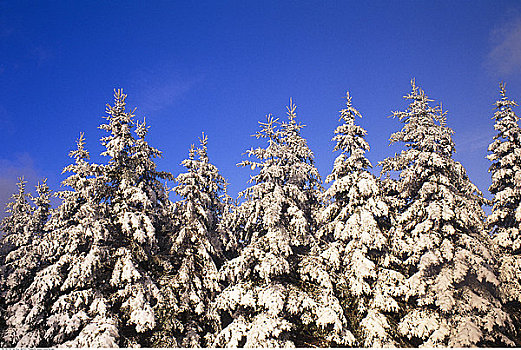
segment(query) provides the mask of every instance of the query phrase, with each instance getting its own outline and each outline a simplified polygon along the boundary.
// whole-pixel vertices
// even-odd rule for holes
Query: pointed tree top
[[[200,144],[200,148],[198,148],[197,152],[199,156],[201,161],[208,163],[209,159],[208,160],[207,149],[208,139],[207,135],[203,132],[202,131],[202,135],[199,139]]]
[[[350,94],[350,93],[349,89],[346,93],[346,97],[343,97],[347,100],[346,105],[347,107],[351,107],[352,105],[352,98]]]
[[[276,132],[275,125],[279,123],[277,118],[273,118],[272,114],[268,114],[267,116],[266,114],[266,122],[258,122],[261,128],[261,131],[257,131],[255,135],[251,135],[256,137],[257,139],[262,138],[274,138],[276,134]]]
[[[85,133],[81,132],[79,137],[76,141],[77,149],[69,152],[69,157],[74,158],[78,161],[84,159],[89,159],[90,157],[89,153],[84,147],[86,142],[85,141],[84,134]]]
[[[355,117],[357,116],[361,118],[363,118],[361,114],[357,109],[353,107],[352,101],[352,97],[349,91],[347,91],[345,99],[346,99],[346,106],[347,108],[341,110],[340,112],[340,116],[339,121],[351,122],[354,121]]]
[[[18,177],[18,181],[17,186],[20,194],[21,193],[25,193],[25,187],[27,183],[27,182],[24,177],[25,176],[20,176],[22,177]]]
[[[497,101],[496,102],[495,104],[497,109],[500,109],[505,106],[514,107],[518,106],[518,104],[513,100],[509,99],[507,95],[506,94],[506,83],[502,82],[500,82],[499,86],[501,99]],[[493,119],[495,119],[494,116]]]
[[[287,108],[287,115],[291,122],[293,122],[296,117],[296,113],[295,112],[297,107],[296,106],[293,102],[291,97],[290,96],[289,105],[285,108]]]
[[[150,127],[146,125],[146,119],[144,116],[142,124],[138,122],[140,121],[136,121],[136,133],[139,138],[144,139],[146,135],[148,132],[148,130]]]
[[[506,99],[507,98],[506,95],[506,84],[504,82],[500,82],[499,84],[500,90],[500,92],[502,99]]]

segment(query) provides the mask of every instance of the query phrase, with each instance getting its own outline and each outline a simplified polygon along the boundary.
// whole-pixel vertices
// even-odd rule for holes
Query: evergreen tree
[[[26,347],[47,346],[55,346],[77,336],[80,330],[83,332],[87,329],[96,330],[94,337],[101,341],[88,343],[92,346],[116,346],[115,338],[117,334],[116,319],[110,316],[103,318],[95,308],[96,304],[102,307],[108,304],[108,300],[101,295],[100,291],[92,285],[101,263],[97,255],[90,252],[90,245],[95,242],[96,250],[107,253],[107,248],[99,243],[109,235],[105,224],[102,220],[104,209],[97,200],[94,180],[92,177],[94,165],[88,164],[89,154],[84,148],[84,139],[82,133],[77,143],[77,150],[70,152],[70,156],[75,159],[75,163],[68,166],[62,171],[72,173],[61,185],[72,187],[57,194],[63,201],[48,223],[49,231],[32,251],[40,253],[40,266],[29,286],[24,290],[20,300],[8,309],[7,330],[4,336],[8,346]],[[81,288],[76,287],[79,282]]]
[[[25,195],[25,181],[20,178],[19,187],[19,193],[13,196],[17,199],[7,206],[18,209],[10,211],[13,214],[5,219],[6,229],[11,223],[11,233],[5,238],[3,251],[7,252],[11,249],[12,251],[6,256],[6,260],[1,263],[4,265],[4,276],[5,280],[3,286],[6,287],[4,297],[11,301],[18,297],[20,292],[20,287],[25,283],[21,283],[31,276],[31,271],[39,264],[38,257],[32,256],[34,253],[33,248],[39,244],[39,240],[45,235],[45,225],[49,217],[50,211],[50,200],[51,192],[44,179],[42,183],[39,182],[36,188],[38,196],[34,197],[30,194]],[[15,270],[17,270],[16,275],[6,277]],[[34,207],[30,205],[27,199],[31,200],[34,204]],[[16,230],[22,235],[16,235]],[[19,244],[10,244],[10,242],[15,242]]]
[[[44,228],[49,218],[51,211],[50,196],[51,198],[52,193],[50,189],[47,184],[47,179],[44,179],[40,184],[40,181],[36,187],[36,191],[39,196],[34,197],[30,195],[30,199],[34,204],[35,208],[33,213],[31,217],[31,221],[29,225],[30,228],[33,233],[40,237],[44,234],[45,228]]]
[[[6,206],[6,211],[8,214],[0,223],[0,229],[5,235],[2,241],[2,245],[9,245],[11,249],[30,244],[33,237],[29,223],[31,219],[33,209],[28,200],[30,195],[26,191],[26,186],[27,182],[22,176],[17,184],[18,192],[11,196],[11,201]]]
[[[313,233],[316,227],[313,211],[317,209],[320,186],[320,177],[313,163],[313,154],[300,134],[303,125],[296,123],[295,106],[291,103],[288,109],[289,120],[277,127],[277,120],[268,115],[267,123],[260,123],[261,131],[256,133],[257,138],[267,139],[268,144],[266,148],[251,149],[246,153],[259,159],[242,161],[239,165],[261,170],[250,179],[253,185],[239,194],[245,201],[238,207],[234,229],[243,245],[237,257],[225,263],[219,274],[226,287],[217,297],[213,307],[221,322],[221,329],[215,336],[213,346],[224,347],[308,346],[313,343],[322,346],[331,344],[346,345],[352,343],[353,337],[345,328],[346,322],[339,302],[333,294],[331,281],[320,259],[311,253],[316,249],[316,240]]]
[[[406,111],[392,113],[404,123],[403,129],[390,137],[391,143],[405,142],[405,150],[398,154],[383,161],[383,173],[398,171],[399,175],[395,189],[401,203],[391,235],[393,255],[397,258],[394,262],[395,266],[404,276],[401,282],[399,297],[405,313],[398,324],[398,332],[413,346],[449,346],[454,347],[508,345],[514,344],[507,336],[510,319],[502,309],[497,294],[499,282],[492,268],[493,257],[489,250],[489,242],[483,227],[482,195],[469,179],[462,165],[453,159],[454,145],[451,137],[452,131],[446,125],[446,114],[438,107],[429,106],[430,101],[423,91],[412,80],[412,92],[404,97],[411,101]]]
[[[220,288],[217,278],[218,270],[224,259],[221,239],[222,233],[219,223],[226,207],[222,200],[225,195],[227,182],[219,173],[217,167],[209,162],[207,151],[207,138],[204,134],[200,141],[200,148],[191,147],[188,158],[181,163],[188,170],[176,178],[177,186],[173,189],[183,199],[177,203],[174,217],[176,228],[173,234],[171,251],[173,263],[173,269],[161,281],[164,304],[159,307],[159,313],[162,320],[162,330],[157,335],[156,345],[172,347],[201,347],[206,345],[205,336],[213,331],[212,325],[213,319],[208,315],[210,303]]]
[[[16,199],[9,207],[19,209],[11,211],[13,215],[19,216],[19,218],[8,217],[4,222],[17,223],[13,226],[23,225],[18,227],[24,236],[22,240],[12,239],[17,234],[12,232],[6,237],[8,241],[17,241],[20,245],[14,245],[6,242],[5,246],[5,252],[10,251],[6,256],[2,264],[2,271],[0,275],[0,300],[5,314],[4,319],[7,317],[7,308],[19,301],[20,297],[24,290],[31,282],[34,277],[35,272],[41,264],[41,251],[37,249],[46,233],[44,227],[48,219],[50,208],[50,196],[51,192],[45,180],[37,185],[36,189],[38,196],[34,197],[30,194],[26,195],[35,205],[35,207],[30,206],[25,197],[25,182],[21,179],[19,183],[19,193],[15,195]],[[0,334],[4,331],[5,325],[3,325]]]
[[[72,173],[63,183],[73,189],[59,193],[63,201],[48,225],[51,230],[42,244],[49,252],[31,284],[24,292],[22,299],[10,309],[6,337],[8,344],[26,347],[62,345],[76,347],[128,346],[146,343],[147,335],[155,326],[153,307],[159,297],[159,290],[151,276],[162,267],[153,254],[158,252],[157,241],[162,236],[167,225],[162,219],[169,202],[164,188],[158,180],[169,176],[156,170],[153,158],[161,154],[145,142],[146,128],[145,123],[137,125],[137,139],[130,133],[134,125],[133,114],[125,110],[125,95],[120,91],[116,91],[114,106],[107,105],[107,124],[101,125],[112,134],[102,139],[102,144],[107,148],[104,154],[110,157],[107,165],[88,164],[89,153],[84,149],[83,134],[78,142],[78,149],[70,154],[76,161],[63,170]]]
[[[108,289],[112,310],[117,315],[120,333],[119,346],[146,345],[156,324],[155,314],[153,308],[161,297],[155,279],[168,264],[161,255],[159,243],[167,239],[169,227],[168,221],[170,204],[166,187],[160,181],[173,179],[170,173],[158,171],[154,159],[161,156],[161,152],[149,145],[145,139],[148,129],[145,123],[135,122],[133,113],[126,110],[126,95],[119,89],[114,96],[114,106],[107,106],[107,122],[99,127],[111,134],[101,139],[106,150],[101,154],[110,157],[107,165],[97,169],[97,176],[103,180],[105,193],[103,200],[108,203],[108,215],[110,226],[110,236],[108,241],[110,258],[105,264],[107,284],[103,287]],[[131,133],[134,126],[137,138]]]
[[[494,163],[488,168],[492,176],[492,183],[489,190],[494,196],[492,212],[487,221],[489,227],[494,233],[494,242],[499,254],[499,267],[502,296],[508,308],[515,316],[517,326],[521,327],[521,207],[521,129],[518,123],[519,119],[512,109],[518,105],[506,96],[505,86],[501,82],[500,87],[501,100],[496,101],[496,111],[493,117],[495,121],[495,128],[498,132],[489,148],[491,154],[486,157]]]
[[[348,91],[346,108],[340,111],[340,119],[343,123],[336,128],[333,140],[337,142],[333,151],[342,151],[334,163],[332,172],[325,181],[333,183],[323,196],[331,203],[322,211],[321,220],[323,224],[321,232],[330,243],[323,254],[326,257],[333,275],[336,289],[360,346],[369,347],[398,346],[394,340],[393,330],[386,314],[396,312],[399,306],[390,294],[396,273],[386,267],[389,222],[387,205],[382,201],[378,180],[367,170],[373,166],[364,154],[371,148],[364,138],[366,131],[355,123],[355,117],[362,117],[358,110],[353,107],[350,95]]]
[[[17,300],[21,289],[24,286],[32,266],[34,262],[24,256],[29,251],[35,237],[34,236],[30,226],[34,209],[28,201],[29,195],[26,191],[26,182],[22,176],[17,184],[18,192],[12,195],[12,201],[7,204],[6,211],[8,214],[0,223],[0,229],[5,235],[0,243],[0,315],[2,320],[0,322],[0,346],[4,346],[3,334],[6,329],[6,325],[5,321],[8,315],[7,308]],[[21,262],[21,268],[18,272],[16,268],[19,262]]]

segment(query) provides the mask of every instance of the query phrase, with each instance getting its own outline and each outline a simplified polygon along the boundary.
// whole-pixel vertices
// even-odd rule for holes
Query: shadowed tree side
[[[78,141],[78,148],[70,154],[76,161],[63,170],[72,174],[62,183],[72,189],[58,193],[63,202],[54,213],[49,223],[49,233],[41,244],[47,248],[48,254],[30,286],[24,292],[20,301],[11,308],[7,322],[9,346],[33,347],[62,345],[75,347],[130,346],[143,343],[155,325],[154,306],[160,296],[152,275],[162,270],[161,259],[154,256],[160,251],[157,242],[166,234],[168,206],[167,192],[159,180],[172,177],[167,173],[157,172],[153,158],[160,156],[160,152],[149,146],[145,139],[147,129],[145,124],[134,123],[133,113],[126,111],[125,95],[120,91],[115,91],[113,106],[107,105],[107,123],[100,127],[111,134],[101,140],[106,149],[102,154],[110,157],[107,166],[88,163],[89,155],[84,148],[83,135]],[[136,127],[136,139],[131,131]]]
[[[396,212],[396,221],[391,232],[391,245],[394,268],[403,274],[404,279],[400,281],[399,298],[405,313],[398,325],[398,331],[406,342],[414,346],[446,346],[455,347],[478,346],[507,346],[514,345],[509,335],[511,321],[501,305],[498,292],[499,282],[493,270],[493,256],[489,248],[491,243],[484,230],[483,223],[485,216],[481,206],[484,200],[478,189],[469,179],[462,165],[453,159],[454,145],[451,135],[453,131],[446,126],[446,114],[438,107],[429,107],[429,99],[413,80],[411,93],[403,97],[411,102],[405,111],[392,113],[404,124],[402,130],[393,134],[390,139],[391,143],[403,142],[406,149],[382,162],[382,173],[399,172],[399,178],[395,183],[395,198],[392,203],[401,203]],[[395,181],[388,177],[387,182]]]
[[[209,315],[209,307],[220,287],[218,279],[218,270],[224,261],[223,248],[223,232],[220,222],[226,210],[226,181],[219,172],[216,166],[209,162],[207,146],[208,140],[203,133],[199,148],[191,147],[188,158],[181,163],[187,170],[175,179],[177,185],[173,190],[183,199],[175,204],[173,215],[175,229],[171,235],[171,256],[172,266],[160,280],[162,299],[157,308],[160,322],[159,329],[154,335],[153,346],[184,347],[200,347],[207,346],[207,336],[215,330],[214,318]]]
[[[499,276],[503,301],[515,320],[515,328],[517,332],[518,345],[521,344],[519,337],[519,330],[521,326],[521,129],[518,124],[519,119],[512,109],[518,104],[507,97],[504,84],[500,84],[500,91],[501,99],[496,102],[496,111],[493,117],[495,121],[494,129],[498,132],[488,149],[491,153],[487,157],[492,163],[489,169],[493,182],[488,190],[494,195],[492,211],[487,221],[488,226],[493,232],[493,237],[495,245],[498,250],[499,266]]]
[[[313,154],[300,134],[303,126],[296,121],[295,106],[291,103],[288,109],[288,121],[278,125],[278,120],[268,116],[267,121],[260,124],[261,130],[254,136],[267,141],[267,146],[248,150],[247,155],[257,160],[244,160],[238,165],[260,170],[251,179],[252,186],[239,194],[246,200],[237,208],[234,230],[238,234],[243,246],[237,257],[225,263],[219,274],[226,288],[217,296],[214,305],[215,311],[221,322],[221,329],[214,338],[213,347],[273,347],[318,345],[323,346],[352,344],[353,336],[345,327],[346,323],[339,301],[335,298],[331,281],[320,258],[315,254],[318,250],[314,233],[316,226],[315,216],[319,207],[320,178],[313,162]]]
[[[379,181],[367,170],[373,166],[364,154],[371,148],[365,139],[366,131],[355,123],[355,117],[362,117],[358,110],[353,107],[350,95],[348,91],[346,108],[340,111],[340,120],[342,124],[337,127],[333,139],[336,143],[334,150],[342,152],[335,160],[333,169],[326,179],[331,185],[323,195],[329,202],[321,215],[321,234],[328,243],[323,255],[326,259],[334,284],[336,292],[342,302],[352,330],[356,336],[358,346],[368,347],[399,346],[393,321],[388,318],[387,314],[397,314],[399,307],[392,294],[396,281],[401,275],[389,268],[387,253],[389,241],[388,232],[390,223],[388,209],[382,198]]]

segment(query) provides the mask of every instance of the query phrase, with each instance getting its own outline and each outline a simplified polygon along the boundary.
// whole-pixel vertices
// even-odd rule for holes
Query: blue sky
[[[316,156],[317,164],[323,178],[329,173],[334,159],[332,138],[346,90],[351,90],[354,104],[364,116],[360,123],[368,132],[367,138],[372,148],[367,157],[375,164],[400,149],[388,146],[389,135],[402,127],[399,121],[388,117],[392,111],[407,108],[402,96],[410,90],[410,78],[415,77],[418,84],[448,111],[448,125],[455,130],[456,158],[464,164],[471,178],[486,195],[490,181],[486,149],[494,134],[492,117],[499,81],[506,81],[508,95],[521,101],[521,1],[207,1],[109,1],[0,1],[0,178],[0,202],[15,190],[16,176],[25,175],[33,185],[38,178],[47,177],[52,190],[59,190],[62,168],[71,162],[67,156],[80,132],[84,131],[93,160],[101,163],[99,139],[104,133],[96,127],[101,123],[106,103],[111,102],[114,88],[123,88],[128,95],[129,106],[137,108],[138,118],[146,117],[150,127],[149,142],[165,153],[159,167],[177,175],[182,169],[179,164],[203,130],[209,137],[209,155],[230,183],[229,193],[233,196],[246,187],[251,171],[236,167],[246,149],[259,145],[252,136],[268,112],[283,118],[290,96],[297,105],[300,121],[307,125],[303,132]]]

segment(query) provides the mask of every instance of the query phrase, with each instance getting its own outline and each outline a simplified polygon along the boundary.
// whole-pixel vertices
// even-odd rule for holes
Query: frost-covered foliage
[[[45,232],[45,226],[48,220],[51,213],[51,208],[50,199],[52,192],[47,184],[47,179],[44,179],[40,184],[40,181],[36,187],[37,196],[36,197],[29,195],[31,200],[34,204],[35,208],[32,214],[31,219],[29,225],[31,231],[40,238]]]
[[[225,263],[219,274],[227,287],[217,297],[214,305],[216,315],[220,316],[222,328],[215,336],[213,345],[219,347],[275,347],[320,345],[325,346],[335,344],[344,346],[352,343],[354,337],[346,329],[346,321],[340,304],[334,295],[331,280],[320,259],[310,253],[316,245],[313,233],[316,225],[313,212],[317,208],[320,185],[319,175],[313,163],[313,155],[300,133],[303,126],[296,122],[295,106],[290,104],[288,111],[289,120],[277,125],[278,120],[268,116],[266,123],[260,123],[261,129],[255,137],[267,140],[268,144],[265,148],[250,149],[247,153],[258,160],[244,160],[238,165],[261,170],[250,179],[253,185],[240,194],[245,199],[237,210],[237,220],[234,228],[244,246],[237,257]]]
[[[0,223],[0,229],[5,235],[2,244],[11,246],[14,248],[29,244],[32,240],[31,224],[30,226],[33,209],[29,202],[29,195],[26,191],[27,180],[26,182],[22,176],[17,184],[18,192],[11,196],[11,202],[7,203],[6,207],[6,211],[8,214]]]
[[[0,306],[3,322],[0,322],[0,345],[7,345],[4,339],[7,329],[6,319],[12,306],[19,301],[24,291],[33,280],[36,270],[40,267],[42,251],[37,249],[46,233],[45,226],[48,219],[50,208],[50,198],[51,192],[45,180],[37,185],[36,189],[38,196],[34,197],[30,194],[25,193],[25,181],[21,178],[18,184],[19,192],[13,196],[13,201],[7,205],[7,210],[11,215],[4,219],[3,226],[7,233],[1,245],[2,255],[0,274]],[[29,204],[28,198],[34,203],[34,207]]]
[[[500,84],[500,91],[501,99],[496,102],[496,111],[493,117],[495,121],[495,128],[498,132],[489,148],[490,153],[487,158],[493,162],[489,170],[492,176],[492,183],[489,189],[494,196],[492,212],[488,219],[488,224],[494,233],[494,242],[499,252],[500,273],[499,277],[502,284],[502,294],[504,301],[519,312],[521,300],[521,130],[518,123],[519,119],[512,109],[518,105],[507,97],[504,84]]]
[[[398,311],[398,305],[391,293],[396,273],[387,268],[386,252],[388,245],[388,208],[382,199],[378,180],[367,170],[373,166],[364,154],[369,150],[369,145],[364,138],[366,131],[355,123],[355,118],[362,116],[353,106],[348,91],[346,108],[340,111],[340,119],[343,123],[336,128],[333,140],[337,142],[333,151],[341,151],[340,155],[336,158],[332,172],[325,180],[332,185],[323,195],[331,203],[322,211],[321,218],[322,226],[321,233],[329,243],[323,254],[328,262],[337,293],[342,301],[352,329],[356,336],[359,346],[370,347],[397,346],[393,334],[394,330],[386,315]]]
[[[392,113],[404,124],[402,130],[391,135],[390,143],[403,142],[406,148],[400,153],[382,162],[383,172],[398,171],[400,177],[395,183],[395,195],[401,204],[396,214],[396,221],[391,232],[395,268],[403,274],[398,292],[400,301],[404,306],[404,313],[398,325],[398,331],[411,345],[464,347],[473,346],[513,345],[512,341],[507,337],[510,320],[497,297],[499,282],[492,268],[493,257],[489,249],[489,241],[483,227],[484,214],[481,208],[483,200],[481,193],[470,181],[462,165],[453,159],[454,145],[451,137],[452,131],[446,125],[446,114],[438,107],[429,106],[430,99],[412,82],[412,92],[404,97],[411,102],[405,111]]]
[[[224,235],[219,225],[222,216],[226,207],[222,200],[226,198],[226,181],[219,172],[216,166],[209,162],[207,150],[208,139],[203,133],[199,148],[191,147],[188,158],[180,163],[188,170],[176,177],[177,186],[173,189],[183,199],[176,203],[174,215],[175,229],[172,235],[171,255],[172,267],[160,280],[162,301],[158,307],[160,322],[160,329],[154,336],[154,346],[183,347],[201,347],[207,345],[205,336],[213,331],[214,319],[208,315],[211,302],[220,288],[218,278],[218,270],[224,259],[221,239]]]
[[[106,148],[105,154],[110,157],[107,165],[89,164],[89,153],[84,148],[83,134],[78,141],[78,148],[69,155],[76,160],[63,171],[73,173],[62,183],[72,189],[58,193],[63,202],[48,222],[49,232],[35,249],[46,252],[41,258],[41,266],[30,285],[25,289],[20,301],[8,308],[7,328],[4,337],[8,346],[30,347],[43,346],[100,347],[132,346],[143,342],[144,334],[155,328],[154,306],[159,296],[159,289],[151,277],[158,265],[155,253],[159,250],[157,243],[164,229],[168,202],[166,190],[159,180],[169,176],[156,171],[153,159],[159,152],[148,145],[144,139],[146,132],[145,124],[137,124],[137,139],[130,133],[134,126],[133,115],[125,110],[125,95],[116,91],[114,106],[107,106],[107,123],[101,126],[112,134],[101,141]]]
[[[165,181],[174,179],[170,173],[157,170],[155,159],[162,153],[148,144],[146,122],[137,122],[133,112],[126,109],[126,95],[116,90],[113,105],[107,105],[106,122],[99,127],[107,133],[101,140],[107,163],[93,164],[81,133],[62,184],[66,188],[56,194],[62,204],[51,210],[51,192],[45,181],[38,184],[35,196],[28,194],[22,178],[0,227],[6,235],[0,246],[0,347],[101,347],[166,346],[170,347],[419,346],[511,346],[521,325],[521,235],[521,132],[513,108],[517,103],[508,99],[502,84],[494,116],[498,133],[489,147],[494,205],[485,229],[482,194],[470,181],[462,165],[453,159],[454,145],[442,108],[428,106],[431,101],[413,82],[407,110],[393,114],[404,123],[402,130],[391,135],[391,143],[403,143],[403,151],[381,162],[384,181],[372,176],[365,130],[354,122],[362,115],[353,107],[349,93],[333,139],[339,154],[326,181],[332,185],[323,194],[313,155],[301,133],[303,126],[297,122],[295,107],[290,101],[287,120],[280,122],[269,115],[255,136],[267,144],[247,151],[248,159],[238,165],[252,169],[251,186],[239,194],[239,206],[226,195],[226,181],[209,159],[205,134],[197,147],[192,146],[173,190],[182,199],[171,203]]]

